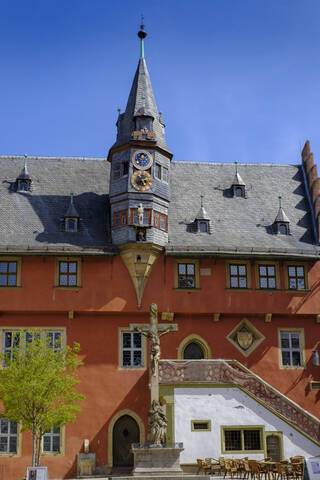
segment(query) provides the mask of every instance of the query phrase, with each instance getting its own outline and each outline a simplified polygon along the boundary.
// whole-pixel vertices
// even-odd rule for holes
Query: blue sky
[[[319,116],[320,112],[320,0],[147,0],[27,0],[0,0],[0,155],[23,154],[46,156],[83,156],[104,157],[115,139],[117,108],[124,110],[139,56],[139,41],[136,35],[143,11],[147,34],[145,49],[147,62],[158,107],[163,113],[166,129],[167,142],[176,160],[229,162],[300,163],[300,149],[308,138],[316,159],[320,158]]]

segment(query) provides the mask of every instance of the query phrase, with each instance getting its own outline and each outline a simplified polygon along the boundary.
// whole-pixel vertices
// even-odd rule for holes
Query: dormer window
[[[273,225],[273,229],[274,233],[284,235],[289,235],[290,233],[290,222],[282,207],[282,198],[280,194],[279,196],[279,208],[278,213],[274,221]]]
[[[245,197],[245,187],[243,186],[233,186],[234,194],[234,196],[239,197]]]
[[[24,166],[21,171],[19,176],[17,177],[16,182],[16,191],[30,191],[31,189],[31,179],[27,169],[27,155],[25,155]]]
[[[205,233],[209,232],[208,231],[208,221],[199,221],[199,231]]]
[[[77,221],[79,221],[75,218],[66,218],[65,223],[66,231],[71,232],[76,232],[77,230]]]
[[[80,218],[78,213],[74,205],[73,193],[70,193],[70,203],[66,213],[65,212],[64,219],[64,230],[67,232],[77,232],[79,227],[79,222]]]
[[[30,191],[31,180],[23,179],[17,179],[17,191]]]
[[[234,197],[240,197],[245,198],[245,194],[246,192],[245,188],[245,184],[240,175],[238,171],[238,162],[235,162],[235,174],[231,188]]]
[[[201,194],[201,206],[199,211],[194,221],[194,231],[197,233],[211,233],[210,230],[210,218],[207,213],[204,207],[204,196],[205,195]]]

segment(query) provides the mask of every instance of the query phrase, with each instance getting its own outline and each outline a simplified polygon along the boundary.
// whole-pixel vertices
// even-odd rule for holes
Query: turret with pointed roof
[[[163,246],[168,242],[168,208],[170,197],[169,187],[170,175],[170,163],[172,155],[167,146],[164,133],[164,125],[161,115],[158,111],[144,54],[144,40],[147,35],[142,24],[138,36],[140,40],[140,57],[129,95],[125,111],[119,114],[117,122],[117,137],[116,141],[109,151],[108,159],[111,163],[110,190],[110,201],[112,225],[112,240],[117,245],[123,245],[129,242],[143,242]],[[140,203],[144,210],[144,227],[137,223],[137,207]]]

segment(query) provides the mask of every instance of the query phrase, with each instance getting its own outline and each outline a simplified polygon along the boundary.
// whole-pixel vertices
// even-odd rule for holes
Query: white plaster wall
[[[185,450],[181,453],[181,463],[195,463],[197,458],[212,457],[217,459],[221,455],[228,457],[243,457],[243,454],[221,454],[221,426],[236,426],[247,425],[264,426],[265,431],[283,432],[283,454],[285,459],[294,455],[315,456],[320,454],[320,448],[239,389],[235,388],[174,388],[174,404],[175,442],[183,442]],[[191,432],[191,420],[211,420],[211,432]],[[252,454],[248,451],[247,457],[259,459],[263,458],[264,454]]]

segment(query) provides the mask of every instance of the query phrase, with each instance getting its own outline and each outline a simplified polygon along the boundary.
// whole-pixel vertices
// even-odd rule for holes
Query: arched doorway
[[[127,415],[122,415],[115,423],[113,429],[113,460],[112,465],[118,467],[129,467],[133,466],[133,455],[131,452],[131,447],[132,443],[140,443],[140,430],[137,422],[131,416]]]
[[[282,459],[282,435],[279,431],[274,433],[270,433],[266,434],[266,442],[267,456],[270,457],[273,462],[280,462]]]
[[[204,359],[204,352],[199,343],[193,342],[191,342],[185,346],[183,353],[183,359]]]

